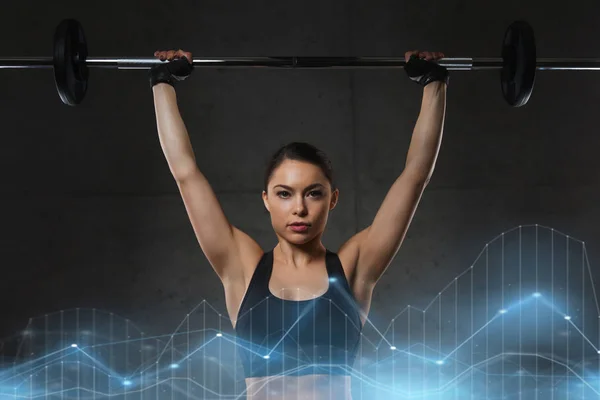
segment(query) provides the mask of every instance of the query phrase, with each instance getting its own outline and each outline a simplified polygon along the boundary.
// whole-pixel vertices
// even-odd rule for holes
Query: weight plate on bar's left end
[[[503,66],[501,72],[501,82],[503,95],[508,104],[514,107],[521,107],[527,103],[532,93],[535,81],[536,65],[536,46],[533,28],[526,21],[516,21],[510,25],[505,34],[502,49]]]
[[[85,61],[87,57],[87,45],[83,29],[80,23],[73,19],[65,19],[56,28],[54,39],[54,71],[56,87],[62,102],[67,105],[74,106],[81,103],[86,94],[87,88],[89,71]]]

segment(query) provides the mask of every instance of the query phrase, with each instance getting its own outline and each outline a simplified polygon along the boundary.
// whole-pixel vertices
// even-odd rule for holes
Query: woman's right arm
[[[198,168],[188,133],[178,107],[175,89],[170,84],[160,83],[153,87],[154,102],[159,138],[162,149],[172,174],[178,186],[191,223],[201,248],[206,257],[221,280],[236,280],[243,276],[243,266],[241,265],[242,253],[260,249],[253,240],[230,224],[211,186],[206,178]]]

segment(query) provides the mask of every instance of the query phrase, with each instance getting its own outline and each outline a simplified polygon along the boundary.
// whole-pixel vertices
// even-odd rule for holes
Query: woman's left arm
[[[356,242],[358,253],[355,273],[357,281],[366,286],[374,286],[383,274],[399,250],[422,195],[433,173],[441,144],[444,125],[446,102],[446,82],[435,81],[424,87],[421,109],[412,136],[407,156],[404,170],[391,187],[386,196],[371,225],[357,235]]]

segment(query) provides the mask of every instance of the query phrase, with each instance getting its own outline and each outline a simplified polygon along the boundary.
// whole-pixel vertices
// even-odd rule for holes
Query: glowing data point
[[[179,365],[177,364],[172,364],[171,363],[170,368],[173,369],[179,368]]]
[[[216,336],[218,337],[222,337],[223,336],[222,333],[217,333]]]
[[[567,320],[571,320],[571,317],[569,316],[565,316],[564,319]]]
[[[330,277],[329,282],[335,282],[336,280],[336,278],[331,278]]]
[[[436,364],[439,365],[443,365],[444,363],[444,361],[443,360],[440,360],[436,361]]]
[[[123,383],[124,386],[129,386],[133,383],[131,381],[127,380],[126,379]]]
[[[395,346],[391,346],[390,349],[392,350],[396,350],[396,347]]]
[[[72,349],[73,348],[77,348],[79,346],[76,344],[71,344]]]
[[[537,298],[541,297],[541,293],[537,292],[533,293],[534,298],[535,297],[539,297]]]
[[[502,309],[498,312],[501,314],[503,314],[507,313],[507,310],[506,309]]]
[[[263,356],[264,359],[268,359],[271,357],[268,355]]]

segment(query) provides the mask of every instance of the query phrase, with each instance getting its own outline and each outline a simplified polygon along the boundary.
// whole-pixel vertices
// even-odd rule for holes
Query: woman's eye
[[[313,191],[309,192],[309,195],[312,197],[318,197],[322,196],[322,192],[317,190],[318,191]],[[287,197],[289,196],[289,192],[285,191],[281,191],[277,192],[277,194],[278,197]]]

